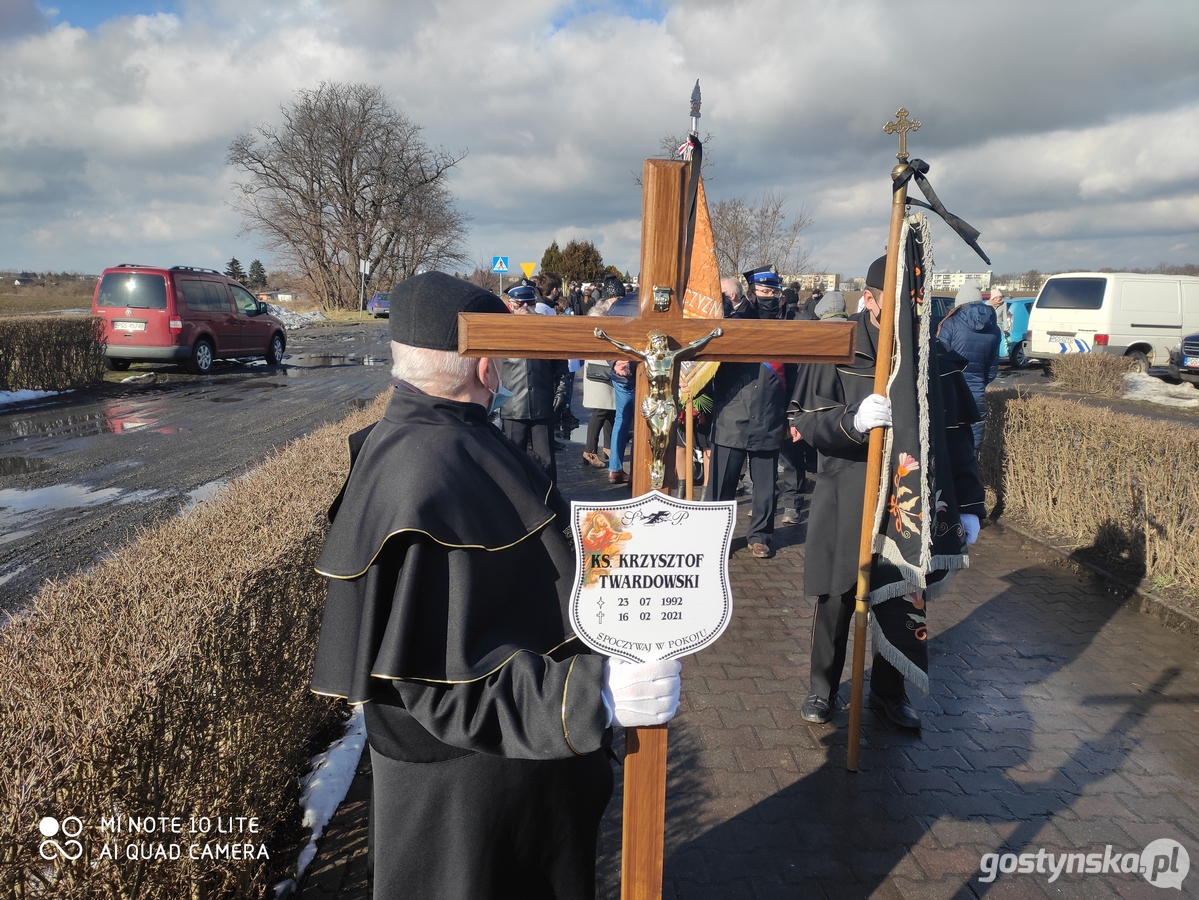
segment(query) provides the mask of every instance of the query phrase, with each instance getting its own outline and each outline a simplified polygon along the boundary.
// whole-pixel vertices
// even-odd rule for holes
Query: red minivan
[[[123,372],[134,362],[181,362],[194,374],[208,374],[215,359],[263,357],[269,365],[280,365],[286,345],[283,324],[240,284],[215,270],[183,266],[167,268],[128,264],[106,269],[98,282],[92,305],[92,314],[105,320],[107,344],[105,355],[110,368]]]

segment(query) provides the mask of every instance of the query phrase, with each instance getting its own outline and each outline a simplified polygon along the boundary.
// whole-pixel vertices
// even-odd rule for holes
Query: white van
[[[1183,335],[1199,331],[1199,277],[1116,273],[1078,272],[1051,276],[1041,289],[1029,318],[1028,356],[1046,359],[1063,353],[1098,352],[1127,356],[1137,361],[1139,371],[1148,371],[1149,366],[1167,366],[1171,350],[1178,346]]]

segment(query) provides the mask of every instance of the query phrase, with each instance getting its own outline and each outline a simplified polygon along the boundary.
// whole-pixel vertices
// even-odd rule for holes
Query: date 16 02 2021
[[[663,611],[659,614],[662,620],[682,620],[682,610],[673,610],[671,611]],[[660,600],[661,606],[681,606],[683,602],[683,597],[665,597]],[[639,613],[639,620],[648,621],[652,619],[652,612],[647,610]],[[639,599],[638,605],[643,607],[652,605],[652,598],[644,597]],[[629,598],[617,598],[617,607],[626,607],[630,605]],[[618,614],[618,621],[628,621],[629,613],[622,612]]]

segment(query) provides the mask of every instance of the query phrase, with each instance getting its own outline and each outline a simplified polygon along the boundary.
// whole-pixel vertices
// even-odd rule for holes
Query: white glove
[[[638,727],[663,724],[673,717],[679,705],[681,683],[680,678],[681,664],[678,660],[633,664],[609,657],[605,663],[605,681],[602,697],[609,714],[609,724],[625,727]]]
[[[853,426],[859,433],[868,434],[874,427],[890,427],[892,423],[891,405],[888,398],[879,394],[870,394],[861,402],[853,420]]]
[[[980,523],[979,519],[976,515],[967,513],[960,513],[960,522],[965,532],[967,545],[971,545],[975,543],[980,531]]]

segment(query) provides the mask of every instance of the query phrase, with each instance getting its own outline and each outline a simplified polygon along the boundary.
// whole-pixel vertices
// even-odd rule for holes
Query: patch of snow
[[[1199,389],[1188,383],[1173,385],[1147,374],[1129,373],[1124,376],[1125,382],[1124,399],[1145,401],[1165,406],[1180,408],[1192,408],[1199,407]]]
[[[279,319],[286,329],[292,329],[299,328],[317,321],[327,321],[327,317],[318,311],[306,313],[296,313],[284,307],[273,304],[267,304],[269,313]]]
[[[120,383],[126,384],[133,383],[152,383],[156,381],[156,377],[155,373],[146,373],[142,374],[134,375],[122,379]]]
[[[56,395],[64,392],[50,391],[20,390],[18,391],[0,391],[0,406],[28,401]]]
[[[303,811],[302,825],[311,829],[311,838],[299,856],[294,877],[275,884],[276,898],[293,890],[317,853],[317,842],[348,791],[353,780],[366,739],[364,717],[361,705],[357,705],[346,724],[344,734],[325,751],[312,757],[310,773],[300,780],[302,793],[300,804]]]

